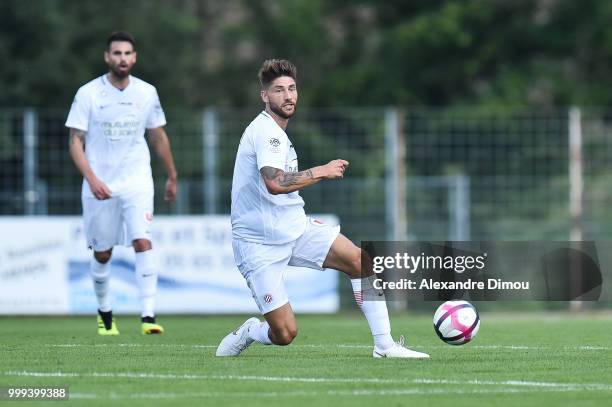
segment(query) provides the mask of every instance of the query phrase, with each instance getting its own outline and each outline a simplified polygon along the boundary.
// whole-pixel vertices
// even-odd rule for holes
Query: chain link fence
[[[325,109],[301,109],[292,120],[287,131],[298,153],[302,169],[322,164],[336,158],[350,160],[350,168],[343,180],[323,182],[302,191],[308,213],[335,213],[341,220],[344,233],[355,241],[390,239],[400,237],[423,240],[468,239],[525,240],[568,239],[572,221],[569,208],[570,185],[569,168],[572,157],[569,152],[569,109],[534,110],[516,109],[439,109],[329,108]],[[64,126],[67,110],[31,109],[0,109],[0,215],[54,215],[79,214],[81,179],[68,154],[68,133]],[[178,200],[174,205],[163,202],[164,173],[160,162],[153,158],[156,187],[156,213],[161,214],[229,213],[231,180],[236,150],[243,130],[261,109],[207,109],[197,112],[167,111],[169,133],[180,179]],[[612,202],[611,173],[612,144],[610,134],[612,112],[605,109],[584,109],[580,119],[583,187],[581,220],[585,239],[607,239],[612,237],[612,216],[608,208]]]

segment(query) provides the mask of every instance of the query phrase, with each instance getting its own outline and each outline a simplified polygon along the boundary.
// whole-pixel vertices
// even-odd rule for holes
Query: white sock
[[[392,337],[388,312],[384,296],[379,296],[368,279],[363,279],[357,278],[351,280],[351,282],[357,304],[364,314],[367,320],[374,339],[375,346],[382,350],[387,349],[393,346],[394,342]],[[375,297],[379,300],[367,300]]]
[[[155,298],[157,283],[157,266],[152,248],[151,250],[135,253],[135,271],[137,283],[140,291],[141,313],[141,317],[154,317],[155,315],[154,309],[155,303]]]
[[[98,303],[98,309],[103,312],[111,311],[111,305],[108,297],[110,273],[110,260],[106,263],[100,263],[93,257],[90,262],[90,273],[92,278],[94,289]]]
[[[264,321],[257,324],[253,324],[249,327],[248,334],[249,338],[259,343],[266,345],[271,345],[272,343],[268,335],[270,327],[267,321]]]

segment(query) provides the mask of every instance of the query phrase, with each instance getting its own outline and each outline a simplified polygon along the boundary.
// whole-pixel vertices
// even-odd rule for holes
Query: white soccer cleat
[[[424,359],[429,358],[428,354],[412,350],[404,347],[404,337],[403,334],[398,342],[397,342],[391,347],[385,350],[381,350],[375,346],[373,352],[373,358],[403,358]]]
[[[258,319],[253,317],[247,320],[239,327],[224,338],[219,345],[216,351],[216,356],[237,356],[249,346],[254,341],[248,337],[248,330],[251,325],[262,322]]]

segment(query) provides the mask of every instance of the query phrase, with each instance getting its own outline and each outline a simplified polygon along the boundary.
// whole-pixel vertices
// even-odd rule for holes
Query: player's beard
[[[123,70],[119,69],[119,66],[115,66],[110,68],[111,71],[113,75],[114,76],[119,79],[124,79],[130,75],[131,69],[129,66],[128,68]]]
[[[287,113],[283,111],[281,106],[271,103],[269,105],[271,110],[277,115],[284,119],[289,119],[295,114],[297,107],[297,106],[294,102],[293,106],[293,110],[291,113]]]

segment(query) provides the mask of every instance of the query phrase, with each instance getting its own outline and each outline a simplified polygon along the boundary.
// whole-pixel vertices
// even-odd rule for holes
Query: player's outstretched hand
[[[169,177],[166,183],[164,199],[168,202],[173,202],[176,200],[177,188],[177,183],[176,179],[170,178]]]
[[[88,180],[89,186],[92,192],[96,199],[100,200],[104,200],[112,198],[112,192],[105,183],[95,177],[90,180]]]
[[[341,159],[337,159],[331,161],[323,167],[326,169],[324,178],[329,179],[334,179],[343,178],[344,170],[349,166],[349,162],[345,160]]]

